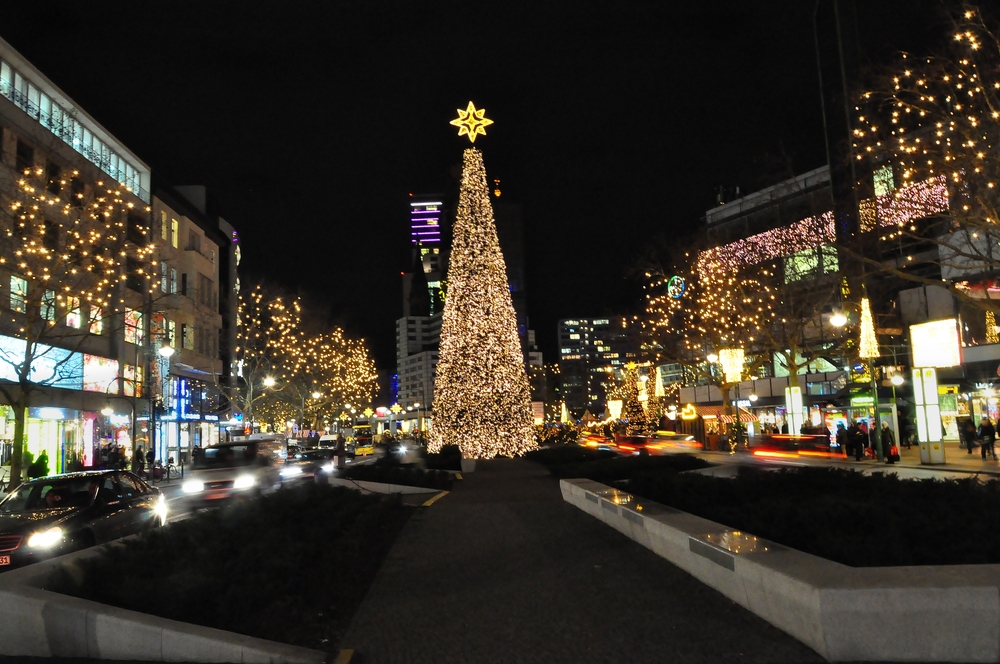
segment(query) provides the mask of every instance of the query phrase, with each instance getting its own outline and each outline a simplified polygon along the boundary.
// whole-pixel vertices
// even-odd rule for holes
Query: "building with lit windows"
[[[626,317],[616,316],[607,318],[579,319],[562,319],[558,325],[558,334],[560,353],[558,364],[561,381],[561,393],[567,408],[574,416],[579,417],[588,409],[592,415],[600,415],[606,407],[606,392],[621,376],[621,369],[630,362],[643,363],[647,360],[642,350],[639,325]]]
[[[221,219],[198,212],[197,190],[167,193],[166,187],[154,187],[150,168],[7,43],[0,39],[0,222],[8,228],[30,220],[48,251],[69,247],[66,219],[94,219],[94,209],[125,232],[106,241],[120,242],[120,279],[106,305],[97,306],[87,292],[98,287],[85,276],[72,285],[77,292],[50,289],[32,273],[0,254],[0,384],[10,394],[17,394],[15,364],[28,347],[34,350],[30,383],[35,390],[26,415],[26,450],[35,457],[45,451],[51,473],[100,465],[110,445],[121,445],[128,453],[157,439],[157,457],[175,456],[195,442],[206,444],[213,439],[208,428],[185,436],[181,421],[207,421],[208,404],[188,405],[210,397],[202,385],[229,380],[235,321],[234,290],[238,252],[234,230]],[[8,459],[14,434],[12,402],[0,396],[0,462]],[[150,404],[159,404],[160,424],[154,432],[150,425]],[[164,342],[177,350],[169,360],[156,351]],[[46,334],[31,336],[26,347],[24,329],[36,329],[42,323]],[[39,204],[25,206],[25,191],[30,190]]]
[[[233,378],[233,350],[235,346],[236,268],[239,258],[238,236],[230,224],[212,212],[207,190],[202,186],[166,187],[154,187],[152,212],[157,251],[156,277],[150,300],[150,344],[154,349],[165,343],[175,350],[168,360],[160,359],[157,374],[162,409],[158,412],[155,440],[157,458],[189,462],[191,450],[219,442],[219,422],[228,420],[233,413],[222,390]]]

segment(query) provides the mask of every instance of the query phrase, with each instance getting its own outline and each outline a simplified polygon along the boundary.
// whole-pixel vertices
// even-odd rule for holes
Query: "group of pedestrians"
[[[985,460],[990,457],[994,460],[998,460],[998,456],[995,451],[996,433],[996,429],[988,416],[983,415],[978,430],[971,419],[964,421],[962,432],[963,441],[967,449],[967,454],[971,455],[974,447],[978,444],[980,445],[982,459]]]
[[[835,438],[845,456],[849,458],[853,455],[855,461],[860,461],[864,458],[878,458],[877,450],[880,444],[885,463],[892,464],[899,460],[894,432],[889,426],[887,422],[882,422],[881,432],[873,426],[869,427],[865,420],[853,422],[846,428],[843,422],[838,422]]]

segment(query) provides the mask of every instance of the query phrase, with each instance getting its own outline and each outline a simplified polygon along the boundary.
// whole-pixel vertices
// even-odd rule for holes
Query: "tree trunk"
[[[11,468],[8,491],[11,491],[20,485],[22,475],[25,426],[25,419],[26,409],[20,403],[12,406],[14,413],[14,435],[12,443]]]

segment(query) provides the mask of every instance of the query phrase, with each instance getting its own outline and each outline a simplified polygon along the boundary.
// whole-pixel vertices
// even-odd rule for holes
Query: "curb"
[[[276,642],[131,611],[46,590],[45,586],[56,570],[102,553],[110,544],[76,552],[0,574],[0,655],[53,658],[109,659],[186,662],[297,664],[324,664],[330,660],[330,653]]]

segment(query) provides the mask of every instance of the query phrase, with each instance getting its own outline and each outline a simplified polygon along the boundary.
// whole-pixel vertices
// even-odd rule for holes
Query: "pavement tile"
[[[824,661],[810,649],[619,533],[562,501],[557,481],[541,466],[520,459],[482,462],[449,494],[415,516],[402,531],[340,646],[362,653],[365,663],[614,662],[695,662],[731,660],[754,662],[799,662]]]

